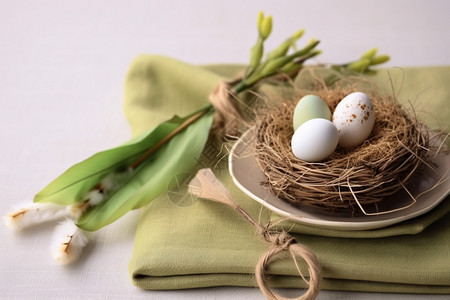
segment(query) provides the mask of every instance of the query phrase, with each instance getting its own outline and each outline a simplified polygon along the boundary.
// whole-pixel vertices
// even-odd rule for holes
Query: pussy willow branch
[[[214,108],[212,104],[209,104],[202,110],[192,116],[171,132],[156,144],[150,148],[136,160],[130,164],[129,169],[135,169],[149,157],[165,144],[168,142],[179,133],[192,124],[198,120],[207,113],[212,111]],[[237,94],[244,91],[250,87],[250,86],[245,85],[244,81],[239,81],[237,85],[233,88],[233,92]]]

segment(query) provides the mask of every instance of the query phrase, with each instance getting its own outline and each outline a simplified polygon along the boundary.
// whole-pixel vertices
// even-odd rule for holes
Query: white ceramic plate
[[[314,226],[342,230],[367,230],[381,228],[416,217],[429,211],[438,205],[450,193],[450,155],[439,153],[433,160],[434,171],[429,168],[407,189],[415,196],[417,202],[408,208],[390,213],[378,215],[365,215],[354,217],[345,217],[333,215],[309,207],[299,208],[279,199],[269,191],[261,186],[262,182],[266,181],[266,177],[257,165],[255,159],[249,152],[250,147],[254,141],[254,130],[250,128],[233,147],[229,159],[229,167],[230,173],[236,185],[249,196],[274,212],[293,221]],[[394,203],[398,207],[384,208],[391,209],[405,206],[412,201],[406,192],[396,194]],[[427,191],[431,187],[436,184],[440,179],[441,183],[432,189]]]

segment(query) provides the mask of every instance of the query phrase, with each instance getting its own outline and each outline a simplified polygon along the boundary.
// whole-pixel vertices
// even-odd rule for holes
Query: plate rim
[[[245,139],[249,140],[248,136],[255,130],[253,126],[242,134],[241,138],[236,141],[232,147],[228,158],[229,172],[235,185],[248,196],[273,212],[294,222],[301,224],[317,227],[338,230],[368,230],[377,229],[390,226],[422,215],[432,210],[444,200],[450,193],[450,184],[443,194],[438,197],[427,206],[404,215],[399,215],[389,218],[389,213],[377,216],[383,216],[381,220],[360,221],[361,218],[374,217],[372,216],[367,216],[355,217],[354,221],[347,220],[354,217],[344,217],[346,221],[325,220],[318,218],[313,218],[306,216],[300,216],[276,206],[270,203],[256,195],[239,181],[236,175],[235,164],[236,159],[240,159],[236,154],[237,150],[242,144]],[[271,194],[271,196],[287,205],[291,206],[295,210],[302,211],[301,208],[295,207]],[[263,173],[255,163],[255,169],[265,177]],[[448,173],[445,178],[450,181]],[[429,191],[424,193],[421,197],[425,196]],[[267,195],[271,192],[267,190]],[[249,159],[255,159],[253,156]]]

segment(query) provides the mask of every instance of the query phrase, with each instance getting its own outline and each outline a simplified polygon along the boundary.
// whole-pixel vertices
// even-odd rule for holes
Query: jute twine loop
[[[216,131],[223,130],[223,135],[236,135],[238,123],[239,124],[238,120],[242,120],[242,116],[239,110],[237,100],[238,98],[235,93],[231,88],[234,83],[238,81],[238,79],[231,81],[221,81],[211,93],[208,99],[214,107],[216,112],[214,119],[214,124],[212,130]]]
[[[315,255],[308,249],[304,246],[300,244],[286,232],[283,231],[275,234],[271,232],[266,240],[267,241],[272,244],[268,251],[261,257],[257,264],[255,271],[256,279],[259,287],[265,296],[269,299],[285,300],[292,299],[305,300],[314,299],[318,294],[320,290],[320,265]],[[304,294],[296,298],[287,298],[275,293],[270,287],[268,281],[268,268],[271,262],[275,259],[277,255],[284,251],[288,252],[293,260],[297,270],[302,278],[309,286]],[[307,263],[309,275],[309,282],[305,277],[301,271],[297,261],[297,257],[302,259]]]
[[[320,291],[320,276],[321,270],[320,265],[315,255],[308,249],[304,246],[300,244],[291,236],[287,232],[270,230],[269,227],[264,226],[255,221],[244,209],[233,201],[228,191],[222,183],[218,180],[210,169],[201,169],[189,184],[189,192],[198,197],[225,204],[233,208],[242,216],[256,228],[258,233],[261,238],[270,244],[268,251],[261,257],[256,266],[255,271],[256,280],[259,287],[263,294],[269,299],[280,299],[284,300],[291,299],[305,300],[314,299]],[[268,281],[268,267],[278,254],[285,250],[293,260],[297,270],[304,281],[308,284],[308,288],[304,294],[297,298],[286,298],[275,293],[270,287]],[[309,279],[307,281],[301,270],[296,258],[304,259],[308,267]]]

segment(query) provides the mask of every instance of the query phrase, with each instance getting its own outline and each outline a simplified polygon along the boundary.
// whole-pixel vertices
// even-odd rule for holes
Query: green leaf
[[[113,222],[130,210],[142,207],[169,189],[174,177],[192,171],[195,166],[208,138],[211,125],[213,121],[213,113],[208,113],[179,133],[157,151],[133,172],[136,172],[124,182],[123,186],[111,195],[103,202],[96,206],[91,207],[79,220],[77,225],[84,230],[94,231]]]
[[[85,194],[91,190],[104,177],[112,172],[117,172],[125,169],[146,151],[161,140],[181,124],[185,120],[190,117],[182,118],[176,116],[171,119],[162,123],[155,128],[115,148],[100,152],[81,162],[75,165],[70,168],[34,196],[34,202],[52,202],[64,205],[70,205],[82,201]]]

